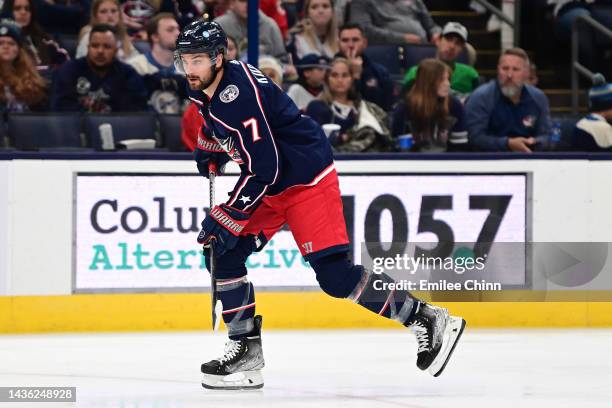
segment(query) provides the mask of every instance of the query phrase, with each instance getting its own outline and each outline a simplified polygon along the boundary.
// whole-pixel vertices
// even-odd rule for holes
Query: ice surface
[[[506,330],[494,331],[470,330],[469,325],[444,374],[436,379],[415,368],[416,341],[408,330],[367,331],[264,331],[263,343],[266,361],[264,390],[258,391],[208,391],[200,386],[199,364],[222,354],[225,333],[183,332],[120,334],[22,335],[0,336],[0,386],[76,386],[78,407],[167,408],[190,407],[292,408],[309,407],[403,407],[426,408],[480,407],[495,408],[552,407],[557,408],[612,407],[612,330]],[[21,407],[41,404],[0,404]],[[52,404],[48,406],[76,406],[72,404]]]

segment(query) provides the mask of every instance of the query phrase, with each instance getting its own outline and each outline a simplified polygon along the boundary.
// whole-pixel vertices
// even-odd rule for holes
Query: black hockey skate
[[[444,369],[453,352],[466,324],[465,320],[459,317],[450,316],[446,309],[419,302],[414,320],[409,326],[415,334],[418,342],[417,361],[417,366],[422,370],[426,370],[435,377],[439,376]]]
[[[201,365],[201,370],[203,374],[202,386],[207,389],[235,390],[240,389],[255,389],[262,388],[264,384],[261,369],[265,366],[262,348],[261,335],[262,317],[258,315],[254,317],[255,328],[251,334],[238,340],[230,340],[226,343],[224,356]]]

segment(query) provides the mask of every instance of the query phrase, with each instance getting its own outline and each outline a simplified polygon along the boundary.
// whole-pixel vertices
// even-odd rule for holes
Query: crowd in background
[[[527,53],[518,47],[503,51],[498,61],[497,77],[486,82],[473,66],[478,52],[470,45],[468,29],[456,21],[438,26],[422,0],[291,0],[260,0],[259,23],[259,68],[287,92],[301,110],[323,126],[336,152],[381,152],[402,151],[427,152],[510,151],[525,152],[548,150],[558,141],[559,126],[551,119],[548,98],[537,86],[537,75]],[[0,108],[2,115],[25,112],[61,112],[106,113],[145,111],[183,115],[183,140],[187,148],[193,148],[202,120],[186,98],[185,78],[173,68],[174,44],[182,26],[201,16],[218,22],[229,36],[228,59],[247,60],[247,0],[178,1],[174,0],[3,0],[0,24]],[[589,114],[577,123],[569,141],[572,148],[592,151],[612,149],[612,85],[598,75],[589,94]],[[425,58],[408,69],[402,79],[392,77],[385,66],[365,55],[368,45],[392,44],[399,45],[432,43],[436,49],[435,58]],[[589,13],[605,23],[610,16],[593,6],[607,0],[547,0],[558,17],[558,37],[568,36],[567,27],[576,16]],[[72,53],[63,48],[61,39],[72,38],[75,46]],[[586,59],[594,59],[597,52],[586,46],[582,49]]]

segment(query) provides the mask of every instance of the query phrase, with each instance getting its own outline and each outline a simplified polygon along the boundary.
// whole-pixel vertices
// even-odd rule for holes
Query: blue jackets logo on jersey
[[[235,162],[240,165],[244,163],[239,151],[235,148],[234,144],[234,140],[230,137],[223,139],[216,138],[219,144],[227,153],[231,159]]]
[[[237,86],[235,85],[229,85],[220,93],[219,97],[222,102],[227,103],[231,102],[236,99],[239,95],[239,90]]]

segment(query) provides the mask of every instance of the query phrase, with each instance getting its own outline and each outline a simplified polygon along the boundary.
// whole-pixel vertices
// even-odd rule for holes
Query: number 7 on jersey
[[[242,123],[245,128],[249,128],[250,127],[252,132],[253,140],[254,143],[262,139],[259,134],[258,121],[253,117],[243,122]]]

